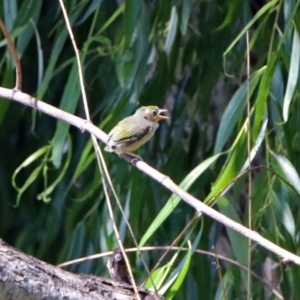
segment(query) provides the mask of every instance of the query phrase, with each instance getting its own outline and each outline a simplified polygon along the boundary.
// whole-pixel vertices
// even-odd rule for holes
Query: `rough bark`
[[[63,270],[25,254],[15,249],[8,245],[0,239],[0,300],[18,300],[55,299],[74,300],[78,299],[83,300],[100,300],[104,299],[125,300],[133,299],[134,293],[132,286],[122,283],[90,275],[80,274],[74,274]],[[144,300],[155,300],[164,298],[142,288],[139,292],[140,298]]]

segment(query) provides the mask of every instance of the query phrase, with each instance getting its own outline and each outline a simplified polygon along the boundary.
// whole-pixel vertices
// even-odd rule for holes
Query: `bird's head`
[[[155,121],[159,121],[163,119],[168,119],[169,117],[162,114],[163,113],[168,111],[165,109],[160,109],[156,106],[143,106],[138,109],[135,114],[136,114],[150,121],[157,122]]]

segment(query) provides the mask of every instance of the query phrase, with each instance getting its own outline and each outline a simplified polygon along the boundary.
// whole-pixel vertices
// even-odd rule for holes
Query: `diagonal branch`
[[[208,206],[182,189],[177,185],[167,176],[159,172],[142,161],[137,161],[136,166],[137,168],[157,181],[182,199],[189,205],[193,207],[200,214],[204,214],[246,237],[257,243],[263,247],[276,254],[282,258],[284,263],[288,262],[292,262],[300,266],[300,257],[284,249],[264,238],[258,233],[251,230],[223,215],[214,209]],[[105,144],[108,136],[97,127],[87,121],[34,98],[27,94],[21,92],[0,87],[0,97],[12,100],[33,108],[53,117],[66,122],[78,128],[82,131],[86,131],[94,135]]]

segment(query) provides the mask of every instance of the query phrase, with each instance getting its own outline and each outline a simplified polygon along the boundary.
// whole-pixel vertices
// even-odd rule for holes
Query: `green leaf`
[[[294,240],[296,237],[296,226],[294,217],[290,207],[286,201],[281,201],[282,217],[282,222],[284,226]]]
[[[173,194],[169,199],[165,205],[161,210],[155,219],[149,227],[146,232],[143,236],[139,244],[140,247],[142,247],[152,235],[161,225],[166,219],[173,211],[179,203],[181,199],[177,195]],[[198,179],[200,175],[214,163],[223,153],[220,153],[214,156],[207,159],[200,164],[187,175],[185,179],[181,182],[179,186],[184,190],[188,190],[194,182]]]
[[[162,286],[164,279],[165,281],[166,274],[169,270],[169,265],[167,264],[163,266],[154,270],[155,271],[151,273],[151,279],[149,278],[146,283],[145,286],[145,288],[150,289],[154,289],[154,288],[158,289]]]
[[[272,151],[270,151],[273,156],[277,161],[280,166],[282,171],[285,175],[290,184],[293,186],[300,196],[300,179],[298,174],[296,170],[292,164],[289,160],[289,159],[281,155],[277,154]]]
[[[233,230],[226,226],[226,230],[228,234],[233,253],[236,258],[238,262],[244,265],[247,265],[248,259],[248,240],[242,235]],[[222,196],[220,196],[217,201],[218,205],[218,209],[219,209],[221,213],[238,223],[242,224],[242,223],[234,208],[226,198]],[[240,270],[241,274],[244,281],[245,286],[247,286],[247,274],[245,270],[241,269]],[[219,203],[219,198],[221,198],[221,200]],[[219,204],[222,203],[222,205]],[[223,204],[226,203],[226,205]]]
[[[17,189],[17,186],[15,181],[16,177],[20,171],[24,168],[28,166],[34,162],[50,150],[49,146],[45,146],[39,149],[28,157],[15,171],[12,177],[12,182],[13,186]]]
[[[225,51],[223,55],[223,59],[228,54],[237,43],[253,25],[253,24],[267,12],[270,10],[277,4],[278,0],[272,0],[263,6],[256,14],[246,25],[234,40],[228,47]]]
[[[193,253],[190,241],[188,241],[188,246],[189,250],[187,254],[182,261],[171,274],[171,279],[176,278],[175,282],[172,285],[170,289],[167,293],[165,297],[167,299],[173,299],[173,298],[176,294],[181,286],[189,270],[191,261],[192,253]]]
[[[142,3],[140,0],[126,0],[125,5],[124,25],[125,39],[126,46],[129,46],[132,41],[133,36],[134,32],[137,28],[138,20],[140,15]]]
[[[3,16],[4,16],[5,25],[8,31],[9,32],[10,32],[13,26],[13,24],[16,18],[17,12],[17,4],[16,0],[3,0],[4,12]]]
[[[6,66],[3,71],[3,83],[2,81],[3,86],[13,86],[14,84],[14,74],[12,66],[9,62],[6,62]],[[0,101],[0,126],[4,120],[5,122],[5,119],[7,111],[11,104],[11,101],[7,101]]]
[[[30,19],[37,20],[40,13],[42,2],[38,2],[34,0],[24,0],[26,1],[22,1],[22,5],[18,11],[17,17],[14,23],[14,30],[15,30],[20,27],[22,27],[28,25]]]
[[[283,117],[285,123],[288,119],[288,115],[290,106],[292,99],[297,83],[299,79],[300,54],[300,42],[299,35],[296,29],[294,31],[293,39],[293,43],[291,56],[289,73],[288,76],[288,80],[285,94],[284,98],[283,109]]]
[[[125,5],[123,4],[118,7],[118,8],[110,17],[103,25],[98,32],[97,35],[99,35],[113,23],[124,11],[125,9]]]
[[[246,104],[247,86],[247,82],[244,82],[241,86],[236,92],[230,101],[222,117],[219,127],[215,144],[214,149],[214,154],[215,154],[221,151],[228,139],[233,129],[237,123],[241,118],[243,116],[244,110]],[[252,95],[254,90],[256,87],[260,76],[263,70],[259,70],[252,75],[250,79],[250,95]]]
[[[209,194],[203,202],[206,203],[210,202],[217,194],[223,195],[232,185],[234,183],[233,180],[236,176],[246,170],[249,164],[249,159],[247,156],[246,137],[247,133],[246,128],[247,121],[246,120],[238,135],[230,151],[229,150],[229,155],[219,176],[219,177],[214,184]],[[261,144],[265,136],[265,132],[267,124],[267,118],[262,125],[259,133],[251,150],[250,155],[250,161],[252,161],[256,155]]]
[[[264,118],[266,113],[268,96],[269,96],[271,83],[274,76],[274,74],[277,64],[278,54],[274,52],[270,57],[261,81],[259,87],[258,94],[256,98],[255,109],[255,115],[252,127],[253,127],[253,132],[254,136],[256,136],[261,126],[261,122],[262,122]]]
[[[12,178],[12,184],[18,193],[16,202],[16,206],[18,206],[20,202],[20,200],[23,194],[27,189],[38,177],[38,176],[42,170],[44,165],[44,163],[40,163],[39,166],[34,169],[27,178],[26,180],[21,187],[18,187],[16,180],[17,175],[21,172],[21,170],[27,167],[42,157],[46,157],[42,160],[46,161],[49,153],[51,149],[51,146],[44,146],[29,156],[14,172]]]
[[[87,19],[98,9],[99,9],[102,2],[102,0],[92,0],[88,7],[85,11],[83,15],[76,23],[75,26],[77,26],[83,23]]]
[[[79,99],[80,93],[80,88],[78,80],[78,68],[77,63],[74,59],[74,62],[71,71],[70,70],[68,81],[65,87],[60,106],[61,109],[70,113],[74,113]],[[68,133],[70,126],[69,124],[58,120],[56,131],[51,143],[52,143],[53,147],[52,154],[52,159],[53,165],[57,168],[61,167],[60,166],[63,153],[63,147],[65,143]]]
[[[42,200],[46,203],[50,202],[51,199],[48,197],[53,191],[56,186],[60,183],[66,172],[71,160],[72,154],[72,142],[70,136],[68,136],[68,153],[67,158],[62,170],[61,169],[60,173],[51,185],[48,185],[48,183],[45,179],[45,188],[37,197],[38,200]],[[44,178],[46,175],[47,174],[44,174]],[[47,172],[47,168],[45,171]]]
[[[169,55],[171,51],[176,35],[178,22],[178,17],[176,9],[176,6],[173,6],[171,11],[171,15],[170,20],[168,26],[168,32],[164,47],[164,51]]]
[[[16,202],[15,207],[19,206],[20,201],[23,194],[32,183],[37,179],[43,168],[43,165],[40,165],[34,169],[27,178],[23,185],[19,188],[18,189],[15,185],[14,187],[17,189],[18,195],[17,193],[17,198]]]
[[[17,47],[16,47],[19,57],[22,57],[30,42],[33,34],[34,33],[34,29],[30,23],[34,22],[38,22],[38,20],[42,5],[41,1],[28,0],[24,2],[23,3],[21,9],[18,11],[18,15],[15,23],[13,27],[17,29],[21,27],[22,29],[18,37],[17,43]]]
[[[90,139],[84,149],[80,157],[80,159],[78,163],[77,164],[76,169],[70,183],[73,183],[86,169],[96,158],[96,157],[93,151],[93,147],[92,140]]]
[[[38,63],[38,67],[37,78],[38,76],[37,83],[37,90],[40,88],[44,72],[44,62],[43,53],[41,45],[41,40],[37,29],[36,24],[33,20],[30,20],[31,23],[33,27],[36,39],[37,47]]]
[[[38,91],[37,97],[38,99],[42,99],[47,90],[48,89],[55,70],[56,64],[63,48],[68,34],[67,30],[62,30],[58,32],[58,33],[54,40],[55,40],[55,42],[52,48],[51,56],[42,82],[39,90]]]
[[[181,23],[180,27],[181,29],[182,35],[185,35],[186,33],[189,19],[191,10],[191,4],[192,6],[191,0],[186,0],[182,2],[182,6]]]
[[[174,275],[179,274],[179,275],[176,280],[172,285],[170,289],[165,297],[167,299],[172,299],[176,294],[181,286],[186,275],[189,269],[190,264],[191,256],[195,251],[199,245],[203,230],[203,223],[205,222],[201,222],[201,228],[198,232],[197,236],[194,240],[192,247],[190,245],[190,240],[189,240],[191,236],[195,231],[197,223],[197,221],[192,228],[191,227],[185,238],[183,244],[182,242],[182,246],[188,243],[188,246],[189,250],[181,262],[176,268],[170,276],[170,279],[161,290],[161,291],[166,290],[169,285],[173,282]]]

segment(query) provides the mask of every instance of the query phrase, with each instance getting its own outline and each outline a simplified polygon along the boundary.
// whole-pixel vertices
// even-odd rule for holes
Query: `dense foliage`
[[[299,0],[206,1],[198,0],[151,1],[131,0],[70,0],[65,3],[83,65],[85,85],[92,121],[107,132],[121,119],[131,114],[139,106],[152,104],[169,110],[170,121],[162,123],[154,138],[138,152],[146,162],[179,183],[191,193],[228,216],[248,226],[249,220],[248,200],[250,193],[252,202],[251,226],[265,237],[293,253],[299,254],[300,153],[300,82],[299,77],[300,55],[300,17]],[[89,136],[57,120],[5,99],[0,99],[0,237],[22,251],[54,264],[75,258],[109,250],[117,245],[108,214],[100,173]],[[23,91],[55,106],[85,118],[74,51],[58,1],[40,0],[2,0],[0,13],[16,46],[23,68]],[[104,153],[108,168],[137,240],[152,246],[169,246],[195,214],[194,210],[174,197],[161,186],[113,154]],[[180,275],[174,287],[166,290],[165,297],[179,299],[221,299],[225,293],[228,299],[243,299],[247,293],[247,272],[240,267],[220,260],[220,269],[216,268],[213,258],[197,253],[188,256],[186,251],[171,251],[162,264],[172,263],[171,270],[186,275],[181,285]],[[287,299],[300,299],[299,270],[298,266],[279,266],[279,257],[252,243],[252,271],[262,277],[253,276],[251,292],[254,299],[276,299],[266,289],[267,281]],[[185,233],[177,244],[186,248],[190,239],[194,249],[211,251],[213,245],[217,252],[247,266],[247,240],[205,217],[201,217]],[[247,133],[247,51],[245,34],[248,29],[250,37],[250,66],[249,93],[251,97],[251,150],[252,184],[248,188],[248,174],[234,178],[248,168]],[[14,64],[2,34],[0,47],[0,86],[13,88],[15,79]],[[108,276],[104,259],[98,259],[71,266],[69,270]],[[121,214],[115,204],[115,217],[126,248],[134,246]],[[129,254],[137,282],[144,280],[147,273],[137,256]],[[149,268],[153,268],[162,251],[143,252]],[[145,234],[152,224],[158,228],[145,238]],[[274,264],[274,269],[266,267],[268,261]],[[168,200],[169,206],[162,210]]]

